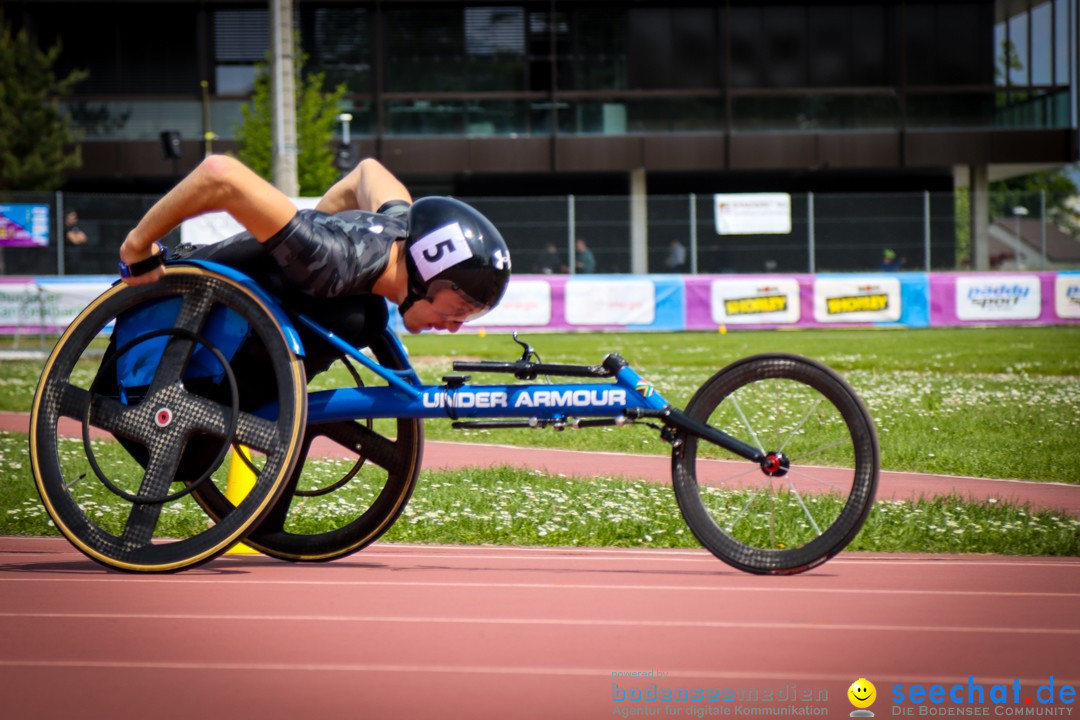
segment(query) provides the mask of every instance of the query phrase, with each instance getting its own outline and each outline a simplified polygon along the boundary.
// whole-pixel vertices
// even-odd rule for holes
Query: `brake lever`
[[[536,355],[536,354],[532,347],[527,343],[519,339],[517,331],[513,331],[512,336],[513,340],[523,348],[523,353],[519,362],[529,362],[530,358]]]

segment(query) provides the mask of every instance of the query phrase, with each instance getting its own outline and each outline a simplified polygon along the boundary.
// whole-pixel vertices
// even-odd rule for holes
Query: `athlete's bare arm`
[[[369,158],[362,161],[349,173],[328,190],[316,206],[317,210],[333,214],[348,210],[374,211],[390,200],[402,200],[411,203],[412,198],[405,186],[384,166],[375,159]]]
[[[120,248],[120,259],[129,265],[150,257],[154,251],[153,243],[163,237],[187,218],[213,211],[226,211],[260,242],[264,242],[285,226],[296,213],[296,207],[289,198],[234,158],[222,155],[212,155],[204,160],[196,169],[153,205],[127,237]],[[157,268],[146,274],[123,279],[127,285],[138,285],[155,281],[163,277],[163,269]]]

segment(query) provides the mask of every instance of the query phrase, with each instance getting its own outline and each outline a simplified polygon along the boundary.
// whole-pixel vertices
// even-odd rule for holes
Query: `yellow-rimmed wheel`
[[[306,418],[306,391],[302,361],[294,355],[273,315],[259,297],[235,281],[198,267],[169,267],[162,281],[137,287],[113,286],[85,309],[61,337],[44,368],[31,412],[30,456],[37,489],[56,528],[87,556],[110,567],[131,571],[155,572],[179,570],[210,560],[229,548],[265,517],[280,494],[298,459]],[[254,449],[259,476],[245,500],[213,521],[181,511],[194,503],[188,493],[221,481],[212,477],[233,443]],[[263,378],[256,386],[233,373],[227,358],[238,351],[263,359]],[[71,427],[81,427],[82,439],[64,439]]]

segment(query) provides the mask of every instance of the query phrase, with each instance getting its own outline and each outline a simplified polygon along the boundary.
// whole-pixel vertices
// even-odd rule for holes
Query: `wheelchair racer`
[[[235,158],[212,154],[148,210],[120,247],[120,271],[126,285],[139,285],[161,279],[164,259],[159,240],[188,217],[214,211],[227,211],[247,232],[198,249],[182,249],[180,256],[203,259],[237,268],[280,297],[286,307],[309,315],[357,347],[368,345],[385,329],[388,319],[385,299],[396,304],[409,333],[432,329],[456,332],[464,323],[485,314],[502,299],[511,272],[510,254],[500,233],[486,217],[465,203],[446,197],[425,197],[414,202],[405,186],[377,160],[365,159],[326,192],[314,210],[297,210],[290,199]],[[308,377],[328,367],[339,353],[309,334],[306,338]]]

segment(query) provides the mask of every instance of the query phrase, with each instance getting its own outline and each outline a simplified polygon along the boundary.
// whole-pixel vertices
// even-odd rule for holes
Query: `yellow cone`
[[[232,456],[228,473],[225,497],[234,505],[239,505],[255,485],[256,475],[246,463],[234,452]],[[228,550],[226,554],[260,554],[256,550],[243,543],[238,543]],[[239,445],[239,452],[244,454],[247,459],[251,460],[250,451],[245,447]]]

